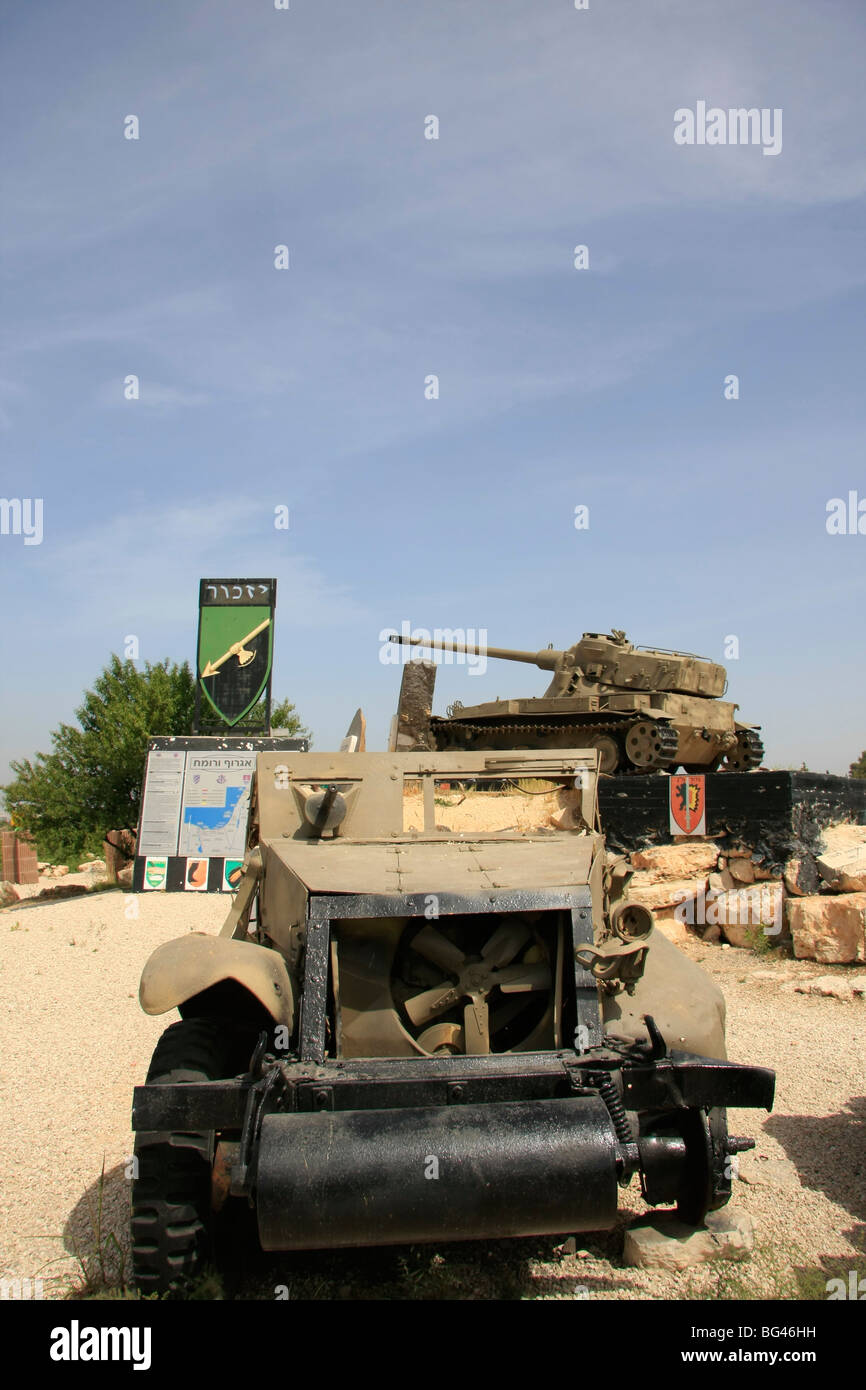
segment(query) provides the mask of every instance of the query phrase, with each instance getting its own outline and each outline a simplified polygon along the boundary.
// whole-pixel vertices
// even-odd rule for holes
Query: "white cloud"
[[[189,390],[154,381],[145,376],[139,379],[139,396],[133,401],[126,399],[124,392],[124,379],[102,383],[96,394],[97,403],[106,408],[128,408],[136,406],[147,408],[161,408],[166,410],[189,407],[196,407],[211,403],[214,397],[204,392]]]
[[[59,586],[56,601],[64,623],[93,633],[97,626],[112,633],[135,629],[135,624],[154,623],[169,636],[188,625],[197,603],[199,578],[209,575],[275,575],[278,580],[278,621],[290,627],[339,626],[366,618],[366,610],[348,586],[329,582],[314,559],[281,549],[278,539],[292,534],[273,530],[273,512],[265,499],[256,496],[246,475],[239,475],[236,497],[211,498],[200,503],[175,503],[169,496],[136,498],[122,511],[88,525],[86,529],[56,544],[44,544],[39,555],[43,577],[74,576],[78,582]]]

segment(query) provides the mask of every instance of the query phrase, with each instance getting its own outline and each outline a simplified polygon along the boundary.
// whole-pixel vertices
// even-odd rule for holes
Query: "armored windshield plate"
[[[567,836],[512,841],[438,842],[402,842],[398,844],[360,844],[335,841],[293,840],[273,843],[270,849],[312,893],[478,893],[492,888],[525,889],[565,888],[586,882],[590,869],[593,838]]]

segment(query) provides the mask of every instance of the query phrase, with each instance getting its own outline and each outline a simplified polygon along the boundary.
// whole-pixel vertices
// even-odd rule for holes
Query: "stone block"
[[[674,1214],[663,1214],[641,1219],[626,1230],[623,1257],[627,1266],[674,1271],[715,1260],[742,1261],[748,1258],[754,1249],[755,1231],[754,1222],[748,1214],[727,1208],[708,1214],[703,1225],[696,1228],[681,1223]]]
[[[818,872],[814,859],[810,854],[805,856],[788,860],[784,868],[784,881],[787,892],[797,897],[814,895],[817,891],[819,880]]]
[[[706,894],[707,877],[683,879],[674,879],[658,882],[652,872],[640,872],[634,874],[628,884],[627,895],[629,900],[639,902],[654,911],[675,906]]]
[[[839,825],[826,828],[823,835],[825,847],[816,857],[817,870],[824,882],[834,891],[845,893],[866,891],[866,826],[852,825]]]
[[[816,977],[804,980],[796,980],[782,986],[785,991],[838,999],[848,1002],[866,1001],[866,975],[837,975]]]
[[[636,869],[651,871],[656,879],[682,880],[704,875],[717,864],[719,851],[714,843],[698,842],[656,846],[634,851],[631,856],[631,863]]]
[[[0,881],[0,908],[10,906],[20,901],[20,895],[14,885],[8,881]]]
[[[795,957],[829,963],[866,962],[866,891],[838,896],[809,896],[790,900],[788,906],[788,921],[793,941]]]

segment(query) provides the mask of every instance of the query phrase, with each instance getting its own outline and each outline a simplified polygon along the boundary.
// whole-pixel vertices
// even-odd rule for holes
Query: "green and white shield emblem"
[[[264,694],[271,671],[273,643],[272,609],[268,606],[240,605],[204,605],[200,610],[198,673],[201,688],[207,700],[220,719],[230,726],[238,724],[253,708]]]

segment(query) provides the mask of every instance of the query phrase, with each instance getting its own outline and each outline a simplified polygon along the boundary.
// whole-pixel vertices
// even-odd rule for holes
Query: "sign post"
[[[250,796],[258,751],[307,750],[307,740],[269,735],[276,579],[201,579],[200,584],[194,736],[152,737],[148,745],[132,882],[133,891],[233,892],[240,879],[247,845]]]

